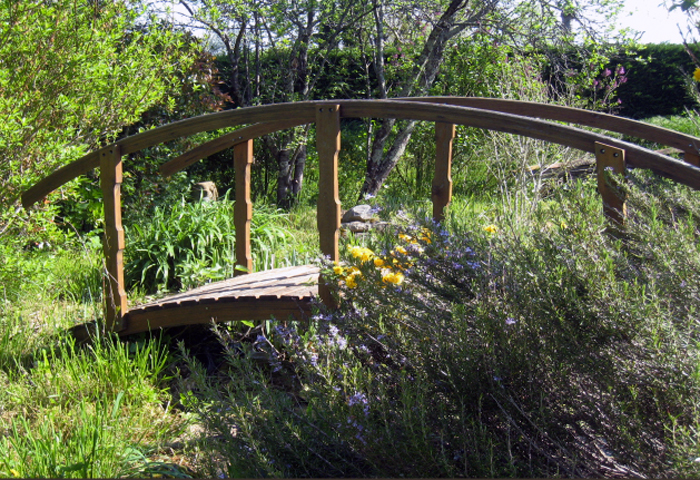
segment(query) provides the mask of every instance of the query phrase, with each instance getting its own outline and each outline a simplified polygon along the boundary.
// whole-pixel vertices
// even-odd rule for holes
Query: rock
[[[356,233],[361,233],[369,231],[371,227],[371,224],[365,222],[357,221],[352,221],[354,222],[343,223],[342,228],[346,229],[351,232]]]
[[[345,212],[341,220],[342,223],[361,222],[375,222],[377,219],[373,215],[372,207],[369,205],[358,205]]]
[[[192,194],[194,201],[214,201],[218,199],[218,191],[216,186],[214,182],[210,181],[200,182],[194,185]]]
[[[341,226],[341,231],[345,235],[348,231],[354,233],[366,233],[371,229],[375,229],[381,231],[387,228],[389,224],[385,222],[371,222],[373,223],[356,221],[355,222],[343,223]]]

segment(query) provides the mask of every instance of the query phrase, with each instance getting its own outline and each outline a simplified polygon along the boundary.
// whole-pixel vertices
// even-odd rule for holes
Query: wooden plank
[[[452,179],[451,174],[452,152],[452,145],[455,134],[455,125],[452,123],[436,122],[435,126],[436,136],[436,151],[435,172],[432,185],[433,218],[436,222],[440,222],[445,219],[446,209],[450,202],[452,197]]]
[[[160,166],[159,170],[162,175],[167,177],[191,165],[197,161],[236,145],[277,131],[295,127],[302,124],[296,117],[279,121],[266,123],[260,123],[239,129],[219,137],[196,147],[175,158]]]
[[[235,247],[236,255],[236,265],[245,268],[247,271],[235,270],[234,276],[252,272],[253,266],[250,235],[250,226],[252,218],[252,203],[250,195],[251,171],[251,166],[253,162],[253,140],[247,140],[246,142],[237,144],[234,149],[235,191],[234,220],[236,243]]]
[[[108,331],[119,331],[125,328],[121,318],[128,311],[126,294],[124,286],[123,252],[125,244],[121,215],[121,198],[120,191],[122,180],[122,165],[120,149],[116,145],[111,148],[102,150],[100,156],[100,180],[103,198],[105,220],[104,231],[104,251],[106,259],[106,268],[108,277],[105,283],[105,323]]]
[[[319,160],[319,193],[317,211],[317,222],[319,233],[321,253],[335,263],[340,260],[338,244],[341,220],[341,206],[339,197],[338,178],[338,158],[341,146],[340,119],[340,105],[326,103],[317,105],[316,114],[316,125],[317,149]],[[326,306],[333,308],[335,303],[329,287],[321,277],[319,283],[319,295]]]
[[[610,219],[615,225],[623,225],[626,215],[626,208],[625,197],[619,187],[607,172],[617,175],[624,175],[626,170],[625,155],[625,151],[621,149],[608,145],[596,142],[595,147],[598,189],[603,201],[603,207],[604,215]]]
[[[280,281],[289,285],[305,286],[309,292],[313,292],[318,278],[319,268],[313,265],[295,266],[254,273],[204,285],[188,291],[172,295],[131,309],[135,310],[161,308],[167,304],[187,302],[197,300],[204,300],[216,298],[233,298],[259,295],[258,291],[273,286]]]

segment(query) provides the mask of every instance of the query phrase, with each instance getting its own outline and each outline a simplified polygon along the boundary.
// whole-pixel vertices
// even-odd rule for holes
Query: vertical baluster
[[[236,265],[244,268],[248,271],[234,270],[234,276],[240,275],[252,271],[253,266],[252,261],[250,234],[250,227],[252,216],[252,204],[250,196],[251,168],[253,161],[253,139],[234,145],[234,165],[236,184],[235,195],[234,218],[236,241]]]
[[[445,220],[446,208],[451,201],[452,195],[452,179],[451,174],[452,152],[452,145],[455,134],[455,125],[450,123],[436,122],[435,126],[436,146],[435,172],[432,186],[433,218],[437,223]]]
[[[126,328],[123,318],[127,311],[127,298],[124,286],[123,253],[125,242],[122,224],[121,203],[122,164],[120,148],[117,144],[103,149],[100,155],[100,181],[103,198],[105,220],[104,231],[104,250],[108,277],[105,283],[105,319],[107,330],[117,332]]]
[[[318,105],[316,113],[316,124],[317,150],[319,158],[319,193],[317,211],[317,223],[319,232],[321,252],[332,261],[339,261],[339,250],[338,246],[341,208],[339,197],[338,180],[338,157],[340,149],[340,105]],[[324,304],[331,308],[336,305],[329,287],[325,284],[324,279],[319,277],[319,294]]]
[[[623,224],[626,216],[626,208],[625,197],[617,185],[606,178],[605,172],[607,170],[616,175],[625,174],[626,169],[625,154],[624,150],[597,142],[595,142],[595,149],[597,172],[598,190],[602,198],[604,215],[610,219],[614,224],[619,226]]]

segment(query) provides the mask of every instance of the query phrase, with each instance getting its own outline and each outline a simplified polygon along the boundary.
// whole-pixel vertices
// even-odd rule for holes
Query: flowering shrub
[[[700,307],[700,253],[697,240],[700,222],[699,196],[634,172],[628,199],[634,206],[622,240],[602,234],[606,226],[594,185],[580,184],[561,191],[555,203],[540,202],[531,215],[512,223],[504,213],[490,223],[477,216],[441,225],[424,222],[366,240],[366,245],[344,248],[342,262],[323,265],[325,275],[337,285],[340,309],[326,312],[321,305],[303,331],[288,323],[270,323],[253,343],[229,350],[230,384],[198,406],[206,425],[220,440],[213,456],[224,459],[228,476],[367,476],[582,477],[698,473],[696,436],[700,423],[694,409],[700,399],[700,377],[695,374],[700,357],[695,341],[700,335],[696,317]],[[483,226],[499,225],[493,233]]]

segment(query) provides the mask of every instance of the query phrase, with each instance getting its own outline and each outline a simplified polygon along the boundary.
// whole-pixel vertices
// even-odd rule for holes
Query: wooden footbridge
[[[618,223],[624,222],[625,200],[605,174],[605,169],[622,174],[627,167],[647,169],[696,189],[700,189],[700,139],[640,122],[600,113],[553,105],[495,99],[454,97],[427,97],[384,100],[340,100],[301,102],[235,109],[187,119],[123,139],[99,149],[52,173],[23,194],[22,203],[27,208],[67,182],[95,168],[99,168],[105,215],[104,251],[106,259],[105,304],[105,324],[107,329],[125,335],[159,328],[217,321],[256,320],[293,315],[298,318],[308,315],[312,296],[319,296],[327,304],[332,305],[332,294],[315,266],[292,267],[242,275],[140,306],[129,306],[125,289],[122,258],[125,242],[121,219],[120,186],[122,182],[122,161],[127,155],[161,143],[200,132],[245,125],[163,164],[159,170],[166,177],[207,156],[230,147],[234,149],[236,263],[251,272],[250,222],[252,215],[250,181],[254,139],[273,132],[315,122],[319,163],[319,193],[317,215],[321,252],[332,260],[339,260],[338,244],[341,207],[338,194],[338,156],[341,146],[340,118],[385,118],[410,119],[435,122],[436,159],[432,193],[434,219],[441,220],[452,194],[451,159],[455,125],[464,125],[535,138],[592,153],[596,156],[599,189],[605,214]],[[684,157],[680,160],[608,136],[555,122],[564,122],[620,133],[678,149]]]

